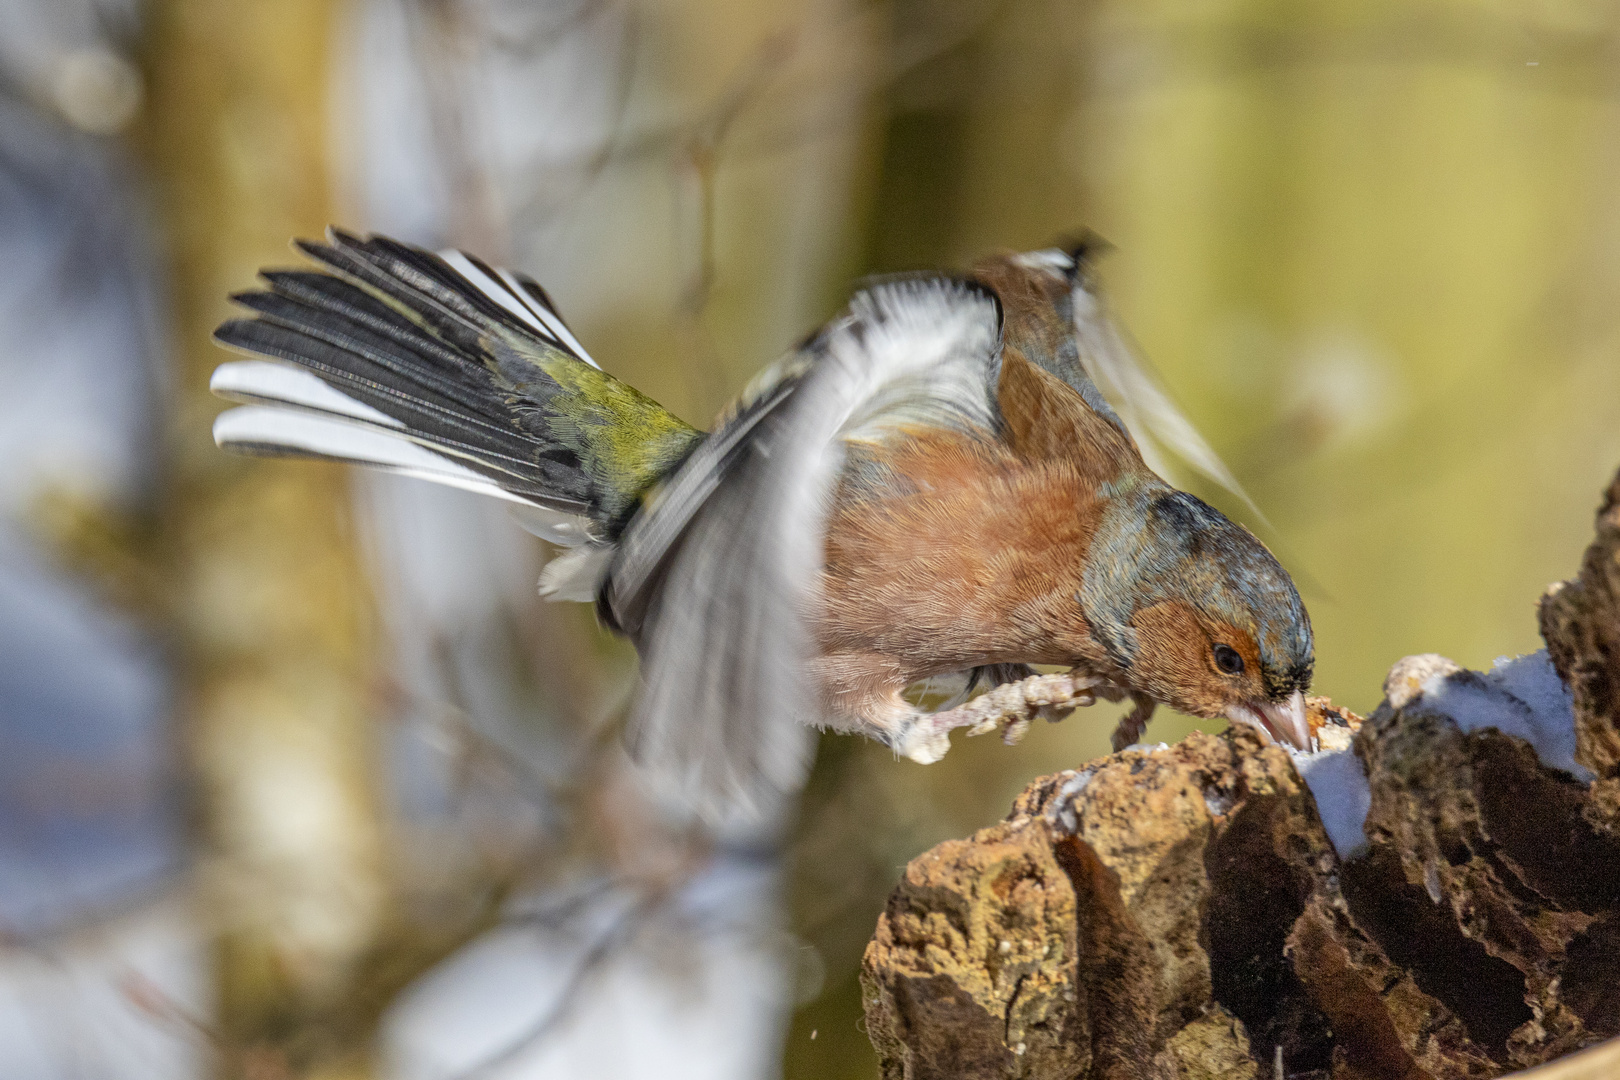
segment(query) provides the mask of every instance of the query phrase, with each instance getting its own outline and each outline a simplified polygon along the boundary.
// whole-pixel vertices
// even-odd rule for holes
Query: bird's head
[[[1315,652],[1309,617],[1289,575],[1255,536],[1195,497],[1159,483],[1141,483],[1115,497],[1092,544],[1080,597],[1096,637],[1109,649],[1136,690],[1190,714],[1250,724],[1276,740],[1305,750],[1310,746],[1302,692],[1310,685]]]

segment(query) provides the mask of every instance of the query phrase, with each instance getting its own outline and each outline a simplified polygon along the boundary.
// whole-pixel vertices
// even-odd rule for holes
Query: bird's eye
[[[1244,669],[1244,661],[1237,651],[1225,644],[1218,644],[1213,647],[1213,654],[1216,666],[1224,673],[1231,675],[1241,674]]]

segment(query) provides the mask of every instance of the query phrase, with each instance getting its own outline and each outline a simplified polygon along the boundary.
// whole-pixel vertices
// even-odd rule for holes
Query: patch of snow
[[[1071,835],[1078,831],[1078,817],[1074,807],[1074,801],[1085,789],[1095,774],[1095,769],[1087,768],[1070,774],[1049,802],[1045,814],[1047,821],[1051,824],[1060,826]]]
[[[1522,739],[1531,745],[1544,765],[1566,772],[1585,782],[1593,780],[1591,772],[1575,761],[1575,736],[1572,697],[1560,679],[1544,649],[1524,656],[1498,659],[1488,673],[1460,670],[1437,672],[1420,685],[1423,710],[1449,717],[1465,732],[1493,729]]]
[[[1516,657],[1498,659],[1489,672],[1469,671],[1438,655],[1411,656],[1394,664],[1384,686],[1387,700],[1396,706],[1448,717],[1464,732],[1492,729],[1527,741],[1543,764],[1590,783],[1593,774],[1575,761],[1574,703],[1544,650]],[[1350,857],[1365,844],[1364,822],[1370,807],[1370,790],[1359,760],[1347,745],[1306,754],[1292,751],[1295,766],[1311,790],[1327,832],[1341,859]]]
[[[1370,807],[1370,788],[1359,759],[1347,745],[1340,749],[1324,750],[1308,754],[1291,751],[1296,769],[1311,791],[1328,836],[1341,860],[1349,858],[1367,843],[1363,827]]]

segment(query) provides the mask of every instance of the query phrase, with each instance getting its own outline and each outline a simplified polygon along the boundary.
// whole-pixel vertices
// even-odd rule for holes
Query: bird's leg
[[[939,729],[928,723],[933,715],[906,701],[898,688],[887,692],[864,694],[855,709],[845,712],[848,726],[890,746],[896,753],[922,764],[930,764],[943,758],[950,748],[948,729]]]
[[[1066,673],[1032,676],[999,685],[957,707],[929,713],[906,701],[902,695],[904,675],[890,659],[874,654],[824,654],[816,663],[835,728],[864,734],[890,746],[899,754],[925,764],[940,760],[950,749],[949,732],[966,726],[972,736],[1002,728],[1003,741],[1010,745],[1020,741],[1035,717],[1059,721],[1076,708],[1092,705],[1097,699],[1120,701],[1128,692],[1118,684],[1078,669]],[[1138,698],[1143,724],[1151,710],[1151,702],[1144,714]]]
[[[932,715],[918,711],[889,744],[897,753],[921,764],[931,764],[943,758],[950,748],[948,731],[935,728],[929,722]]]
[[[1151,717],[1155,710],[1156,704],[1152,699],[1136,694],[1131,694],[1134,708],[1120,719],[1111,737],[1113,751],[1118,752],[1139,742]]]
[[[859,733],[890,746],[898,753],[924,764],[939,760],[949,749],[948,734],[933,730],[922,722],[930,715],[904,699],[902,692],[913,678],[892,656],[870,651],[826,652],[811,665],[821,685],[828,714],[834,729]]]

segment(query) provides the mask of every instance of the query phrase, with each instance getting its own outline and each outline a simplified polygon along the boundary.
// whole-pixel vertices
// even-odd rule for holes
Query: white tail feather
[[[343,430],[370,430],[375,437],[413,444],[426,455],[411,455],[412,462],[435,462],[454,469],[457,487],[468,476],[490,483],[485,477],[454,462],[457,452],[413,433],[406,425],[369,405],[352,398],[307,371],[271,361],[238,361],[220,365],[210,379],[210,389],[218,396],[252,405],[280,406],[290,415],[304,414],[323,416],[337,426],[328,429],[334,438]],[[383,468],[387,463],[340,452],[319,451],[322,455],[342,458]],[[531,501],[502,490],[499,497],[529,505]],[[296,429],[301,432],[312,430],[307,424]],[[366,447],[384,445],[369,440]],[[216,426],[216,444],[221,444]]]
[[[317,412],[345,416],[388,427],[403,428],[402,423],[372,407],[348,397],[305,369],[268,361],[249,360],[228,362],[216,368],[210,380],[210,391],[224,399],[253,404],[272,403],[301,407]]]
[[[500,280],[492,278],[460,251],[448,250],[439,253],[441,258],[480,292],[548,337],[570,350],[580,359],[593,367],[599,367],[557,315],[534,301],[511,273],[505,270],[496,271]]]
[[[520,300],[536,314],[580,359],[594,367],[599,367],[582,346],[556,313],[543,305],[535,302],[510,271],[503,269],[499,271],[503,281],[518,294]]]
[[[328,411],[310,411],[309,406],[247,405],[222,412],[213,425],[214,442],[221,447],[249,450],[273,448],[282,452],[348,461],[483,494],[524,505],[532,505],[529,500],[505,490],[491,480],[406,438],[364,421],[359,422]]]

